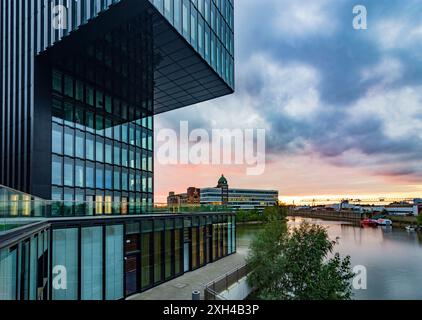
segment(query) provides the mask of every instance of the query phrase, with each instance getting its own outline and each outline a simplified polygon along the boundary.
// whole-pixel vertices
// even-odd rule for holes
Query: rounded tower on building
[[[221,188],[221,199],[222,205],[227,206],[229,201],[229,187],[227,179],[222,175],[218,182],[217,188]]]

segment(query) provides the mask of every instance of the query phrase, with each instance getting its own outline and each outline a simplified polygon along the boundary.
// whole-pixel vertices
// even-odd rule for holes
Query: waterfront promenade
[[[222,275],[231,271],[244,264],[249,248],[250,241],[246,240],[242,240],[237,242],[237,253],[210,264],[197,270],[187,273],[182,276],[160,285],[147,291],[128,298],[127,300],[192,300],[192,291],[197,290],[201,291],[201,300],[203,296],[205,285],[221,276]]]

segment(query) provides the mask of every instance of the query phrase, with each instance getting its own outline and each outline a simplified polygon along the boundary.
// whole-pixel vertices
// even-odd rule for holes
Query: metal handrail
[[[246,263],[230,271],[210,282],[205,286],[204,293],[205,300],[225,300],[225,298],[221,296],[221,292],[228,290],[232,285],[238,282],[248,274],[248,267]],[[216,287],[221,289],[216,289]]]
[[[137,202],[123,201],[118,202],[114,201],[86,201],[62,200],[58,201],[52,200],[15,199],[5,200],[0,199],[0,218],[13,217],[19,217],[23,218],[32,217],[78,216],[106,215],[137,214],[135,213],[152,214],[168,214],[170,213],[177,214],[203,212],[227,212],[227,208],[223,206],[181,206],[175,207],[157,203],[151,204],[144,204],[138,201]]]

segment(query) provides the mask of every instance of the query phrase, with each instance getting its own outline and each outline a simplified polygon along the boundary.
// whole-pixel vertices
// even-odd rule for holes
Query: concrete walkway
[[[201,291],[201,299],[203,299],[203,293],[205,285],[244,264],[249,250],[250,241],[246,240],[241,241],[237,240],[237,253],[201,268],[192,272],[187,273],[182,276],[168,282],[162,284],[145,292],[132,296],[126,300],[192,300],[192,291],[197,290]]]
[[[239,266],[243,265],[245,261],[245,257],[243,249],[241,252],[222,259],[214,263],[208,265],[200,269],[187,273],[182,276],[158,286],[140,294],[134,295],[126,300],[192,300],[192,290],[199,290],[201,293],[201,297],[203,300],[203,292],[205,285],[222,275],[235,269]]]

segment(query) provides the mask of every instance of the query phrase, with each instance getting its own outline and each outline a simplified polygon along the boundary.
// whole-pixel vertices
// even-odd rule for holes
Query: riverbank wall
[[[297,211],[291,210],[288,215],[292,217],[314,218],[321,219],[325,219],[337,221],[351,221],[355,222],[363,219],[363,215],[359,213],[344,211],[339,212],[335,211],[323,210],[316,211],[302,210]]]

